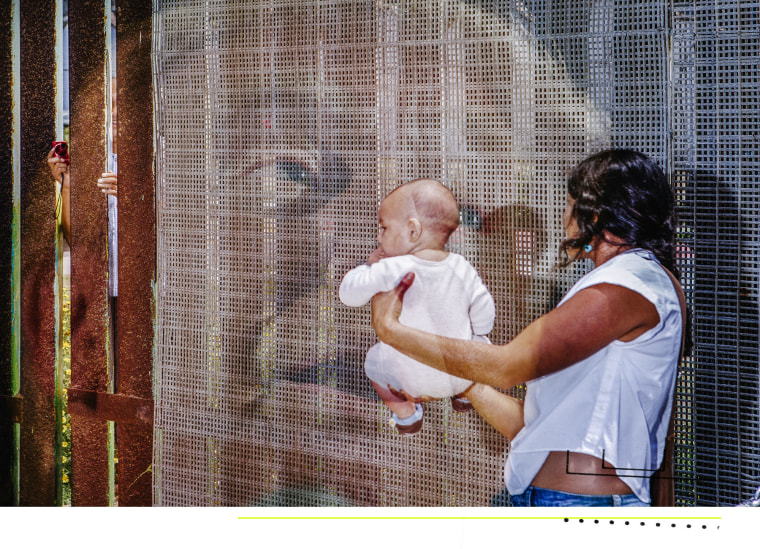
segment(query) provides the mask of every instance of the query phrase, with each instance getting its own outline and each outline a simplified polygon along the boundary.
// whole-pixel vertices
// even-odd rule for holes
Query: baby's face
[[[407,209],[404,204],[400,192],[393,192],[381,204],[378,216],[379,221],[378,242],[387,257],[402,255],[409,253],[413,248],[413,244],[408,223]]]

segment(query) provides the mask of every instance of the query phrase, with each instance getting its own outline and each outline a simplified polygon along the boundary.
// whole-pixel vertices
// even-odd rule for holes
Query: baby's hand
[[[376,248],[368,257],[366,263],[367,265],[371,265],[386,257],[384,252],[381,247]]]

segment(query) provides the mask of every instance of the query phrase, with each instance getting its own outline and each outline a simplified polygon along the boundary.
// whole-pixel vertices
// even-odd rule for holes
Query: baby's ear
[[[410,218],[408,221],[408,228],[411,242],[416,242],[420,238],[422,231],[422,226],[420,222],[417,218]]]

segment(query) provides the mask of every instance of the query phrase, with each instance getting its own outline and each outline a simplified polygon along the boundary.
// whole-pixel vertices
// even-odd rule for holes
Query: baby
[[[368,303],[375,294],[393,289],[406,272],[415,272],[414,282],[405,295],[400,323],[440,335],[462,339],[470,339],[488,334],[493,328],[495,313],[494,301],[472,265],[460,255],[445,251],[446,242],[459,225],[459,209],[453,194],[439,182],[429,179],[418,179],[399,186],[384,199],[379,210],[379,247],[369,255],[366,263],[348,272],[341,283],[339,297],[345,305],[357,307]],[[392,412],[392,423],[400,434],[412,435],[422,428],[423,412],[419,400],[451,398],[454,410],[465,411],[471,408],[469,401],[460,396],[473,382],[437,371],[402,354],[382,342],[373,346],[367,353],[365,364],[366,373],[376,391]]]

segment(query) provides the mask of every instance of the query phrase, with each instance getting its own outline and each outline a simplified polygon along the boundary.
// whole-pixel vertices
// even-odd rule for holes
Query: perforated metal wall
[[[758,352],[760,213],[760,145],[757,140],[760,117],[760,2],[717,2],[675,2],[673,17],[673,131],[672,175],[681,200],[681,215],[684,221],[683,250],[688,259],[694,318],[693,400],[688,407],[693,415],[694,447],[688,456],[693,462],[694,474],[692,488],[697,505],[730,505],[750,498],[760,483],[760,393]]]
[[[680,503],[728,503],[747,493],[757,480],[757,262],[744,251],[757,249],[757,219],[736,225],[736,212],[754,215],[757,198],[753,130],[745,117],[748,108],[757,117],[757,84],[746,75],[731,96],[718,94],[702,66],[719,58],[721,51],[698,38],[694,3],[683,9],[668,2],[378,1],[271,0],[247,1],[154,0],[158,246],[158,326],[156,356],[155,504],[165,505],[486,505],[503,489],[502,470],[508,443],[475,414],[455,414],[446,400],[427,404],[424,431],[414,437],[399,437],[388,423],[390,414],[374,394],[362,370],[365,352],[375,341],[368,309],[342,306],[336,292],[342,276],[375,249],[378,201],[401,182],[423,176],[438,178],[456,192],[464,218],[449,247],[473,261],[498,303],[493,342],[504,342],[553,305],[587,265],[553,272],[564,204],[566,172],[588,154],[613,145],[639,148],[671,171],[685,212],[683,265],[694,313],[697,354],[686,366],[680,388],[681,434],[678,490]],[[719,353],[740,357],[729,375],[742,381],[729,390],[739,411],[730,441],[706,432],[724,420],[702,411],[711,400],[705,389],[725,384],[699,375],[716,375]],[[703,466],[721,469],[720,459],[708,460],[727,444],[737,444],[735,469],[745,467],[732,492],[706,499]],[[695,173],[731,165],[720,173],[742,199],[729,212],[714,197],[703,204]],[[747,105],[730,126],[731,144],[705,150],[713,102],[719,96],[724,106]],[[704,270],[733,297],[717,308],[704,299],[697,281]],[[734,223],[722,254],[705,246],[725,213]],[[718,259],[741,265],[745,277],[734,291],[721,282],[735,275],[714,269]],[[755,70],[734,55],[728,65],[742,74]],[[715,313],[735,328],[722,328]],[[725,43],[741,42],[735,33]]]

